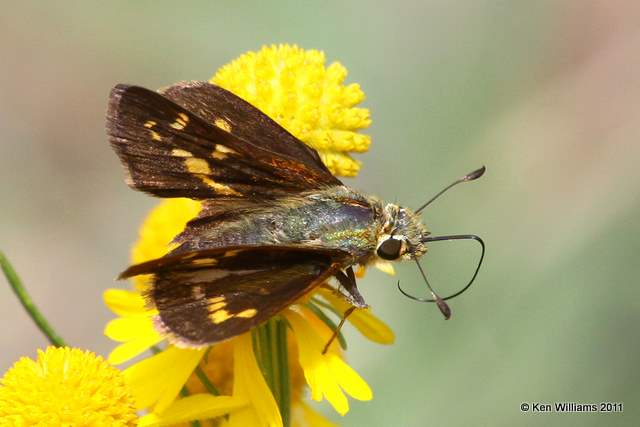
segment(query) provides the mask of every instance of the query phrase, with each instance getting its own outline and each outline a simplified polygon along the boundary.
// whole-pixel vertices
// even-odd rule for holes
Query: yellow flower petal
[[[395,340],[394,332],[381,320],[372,313],[370,308],[364,309],[356,309],[347,319],[350,323],[360,331],[365,337],[374,342],[382,344],[392,344]],[[333,293],[324,289],[320,289],[319,292],[338,312],[343,313],[352,306],[343,299],[337,296]]]
[[[104,334],[108,337],[115,341],[122,342],[130,341],[145,336],[149,336],[151,335],[158,336],[153,326],[151,318],[146,316],[128,316],[110,320],[105,327]]]
[[[251,333],[246,333],[234,338],[234,387],[233,396],[251,402],[251,406],[245,409],[234,411],[229,418],[228,427],[282,427],[282,421],[277,404],[261,372],[254,355]]]
[[[135,399],[137,408],[144,408],[153,406],[153,412],[162,413],[175,399],[181,389],[201,359],[206,349],[190,350],[171,346],[157,354],[132,365],[123,372]]]
[[[124,363],[134,358],[143,353],[153,346],[159,343],[164,338],[160,337],[156,339],[149,338],[145,339],[139,339],[121,344],[115,347],[110,353],[108,359],[109,363],[116,365]]]
[[[373,265],[373,266],[379,270],[391,276],[395,276],[395,269],[393,264],[392,262],[383,260],[377,259]]]
[[[143,297],[138,292],[120,289],[107,289],[103,294],[103,299],[105,304],[111,311],[120,316],[138,315],[147,312],[146,304]]]
[[[356,266],[355,273],[356,278],[362,278],[365,276],[366,272],[366,267],[360,264]]]
[[[194,420],[202,420],[221,416],[247,405],[247,401],[237,397],[221,396],[213,396],[209,394],[196,394],[175,401],[160,415],[153,413],[144,416],[139,420],[138,427],[161,427]]]
[[[304,402],[300,401],[292,408],[292,427],[338,427],[337,425],[328,420]]]
[[[368,384],[342,359],[338,355],[328,352],[326,356],[329,363],[329,369],[332,376],[336,378],[339,385],[345,392],[354,398],[362,401],[371,400],[373,397],[372,391]]]
[[[108,337],[115,341],[124,342],[115,347],[109,355],[108,361],[115,365],[123,363],[139,355],[164,339],[155,329],[152,324],[151,318],[145,315],[139,315],[117,318],[109,321],[105,327],[104,334]]]
[[[291,309],[285,311],[285,315],[295,333],[298,344],[300,364],[303,368],[305,377],[310,388],[313,400],[319,401],[323,398],[327,399],[337,412],[342,415],[346,414],[350,408],[343,391],[355,398],[361,400],[369,400],[373,397],[371,390],[364,380],[341,359],[335,352],[332,346],[326,354],[321,353],[332,332],[326,325],[316,319],[312,312],[303,307],[297,307],[298,312]]]

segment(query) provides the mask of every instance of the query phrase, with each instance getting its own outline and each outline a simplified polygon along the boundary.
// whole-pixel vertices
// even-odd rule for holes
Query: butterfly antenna
[[[427,278],[425,273],[417,259],[415,259],[416,263],[421,274],[428,288],[433,299],[428,300],[428,302],[435,302],[438,307],[447,321],[451,316],[451,310],[447,303],[440,297],[439,297],[431,286]],[[405,292],[401,287],[399,280],[397,285],[400,292],[409,298],[418,301],[425,302],[427,301],[421,298],[415,297]]]
[[[482,167],[458,179],[446,187],[434,196],[415,211],[417,214],[438,198],[448,190],[456,185],[461,183],[475,180],[481,177],[486,171],[486,167],[482,165]]]
[[[404,291],[400,285],[399,281],[397,285],[400,292],[407,297],[413,300],[421,302],[435,302],[447,320],[451,316],[451,310],[445,301],[457,297],[466,291],[476,279],[484,258],[485,252],[485,245],[482,239],[475,235],[449,235],[447,236],[442,236],[426,237],[422,239],[423,243],[442,241],[461,240],[475,240],[481,247],[481,255],[479,261],[472,277],[468,283],[459,291],[444,298],[439,297],[435,292],[428,281],[427,277],[418,260],[416,258],[415,260],[419,270],[431,294],[432,298],[423,298],[414,296]]]

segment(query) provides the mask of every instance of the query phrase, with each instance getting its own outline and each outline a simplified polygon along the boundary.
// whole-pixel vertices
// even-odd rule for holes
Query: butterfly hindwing
[[[326,280],[339,270],[346,254],[342,251],[296,246],[237,246],[171,255],[131,267],[121,274],[121,279],[141,274],[153,274],[152,286],[147,295],[148,300],[158,311],[156,326],[171,337],[174,344],[185,347],[196,347],[205,346],[238,335],[265,321]]]
[[[340,184],[326,169],[308,166],[309,161],[299,160],[286,154],[286,150],[273,151],[256,143],[241,138],[229,131],[228,126],[208,122],[206,117],[200,116],[205,110],[194,105],[189,105],[195,112],[186,109],[161,94],[136,86],[118,85],[111,92],[107,120],[107,129],[111,143],[129,174],[129,186],[162,197],[189,197],[197,199],[262,198],[279,197],[288,194]],[[263,115],[258,110],[244,102],[243,107],[255,115]],[[277,145],[278,141],[272,141],[271,146]]]

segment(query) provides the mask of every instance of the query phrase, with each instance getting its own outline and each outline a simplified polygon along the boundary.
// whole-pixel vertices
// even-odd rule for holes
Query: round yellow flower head
[[[343,85],[347,72],[346,68],[336,61],[325,68],[325,54],[316,50],[304,50],[294,45],[264,46],[260,51],[246,53],[221,68],[210,81],[239,96],[261,110],[299,139],[318,151],[323,161],[334,175],[355,176],[360,168],[360,162],[352,158],[349,153],[366,151],[370,144],[370,137],[356,132],[369,126],[371,122],[368,109],[354,107],[365,99],[365,95],[358,84]]]
[[[77,349],[48,347],[45,351],[39,350],[37,360],[24,357],[19,360],[8,370],[0,381],[0,425],[23,426],[31,425],[116,426],[134,426],[138,422],[133,402],[120,372],[94,353]]]

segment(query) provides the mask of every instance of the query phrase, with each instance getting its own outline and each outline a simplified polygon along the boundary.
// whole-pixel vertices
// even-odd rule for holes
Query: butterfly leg
[[[352,305],[358,308],[364,308],[368,307],[363,297],[360,293],[357,287],[355,276],[352,266],[346,269],[346,275],[343,271],[339,271],[334,275],[346,293],[340,293],[343,297],[349,301]]]
[[[356,283],[355,275],[352,267],[349,267],[345,270],[346,274],[340,270],[335,276],[342,286],[347,292],[347,294],[340,293],[353,305],[345,311],[340,322],[327,343],[324,348],[322,354],[325,354],[331,344],[337,337],[346,320],[353,312],[357,308],[364,308],[368,306],[359,292]]]
[[[337,327],[333,333],[331,337],[325,346],[322,352],[323,356],[328,350],[328,349],[333,341],[335,340],[344,324],[346,320],[353,312],[357,307],[353,306],[352,306],[344,312],[343,316]]]

